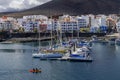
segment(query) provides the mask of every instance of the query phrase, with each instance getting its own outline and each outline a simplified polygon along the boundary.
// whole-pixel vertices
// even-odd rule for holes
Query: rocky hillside
[[[73,15],[88,14],[114,14],[114,13],[116,14],[120,12],[120,0],[53,0],[51,1],[39,6],[26,10],[14,13],[6,14],[9,16],[20,17],[24,15],[42,14],[45,15],[49,16],[54,15],[68,14]]]

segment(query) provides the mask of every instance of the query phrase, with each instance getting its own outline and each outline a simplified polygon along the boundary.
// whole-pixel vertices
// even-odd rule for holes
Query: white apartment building
[[[24,20],[22,23],[23,29],[24,27],[25,32],[34,32],[34,30],[41,31],[43,31],[45,26],[46,29],[47,25],[48,17],[43,15],[29,15],[27,16],[23,16],[23,20]]]
[[[28,21],[22,23],[22,27],[23,27],[25,32],[34,32],[35,29],[38,29],[39,25],[39,22],[35,21],[36,22],[30,21],[26,22]]]
[[[43,31],[47,30],[45,31],[56,31],[61,29],[63,33],[64,32],[68,32],[77,31],[79,30],[81,32],[87,30],[85,31],[95,32],[99,31],[99,29],[103,29],[104,32],[105,26],[106,28],[108,24],[107,23],[107,18],[111,18],[116,22],[117,22],[116,19],[118,19],[118,16],[114,15],[104,16],[106,15],[93,15],[91,14],[89,15],[74,16],[64,15],[59,17],[59,19],[48,19],[48,17],[43,15],[33,15],[23,16],[23,18],[21,18],[15,19],[11,17],[7,17],[5,16],[0,19],[0,28],[1,30],[4,29],[6,30],[12,27],[12,29],[16,29],[23,28],[25,32],[34,32],[35,28],[37,30]],[[119,22],[116,24],[119,25]]]
[[[87,27],[88,24],[87,23],[86,19],[81,18],[80,16],[77,20],[78,29]]]
[[[53,26],[52,25],[52,19],[51,19],[47,21],[47,31],[51,31]]]
[[[25,20],[31,19],[32,21],[37,20],[48,20],[48,17],[43,15],[29,15],[27,16],[23,16],[23,19],[27,19]]]
[[[97,16],[93,16],[89,18],[91,18],[90,24],[91,24],[90,28],[90,32],[96,33],[98,30],[100,25],[99,22],[99,18],[95,17]]]
[[[1,22],[0,25],[0,30],[8,31],[12,30],[13,24],[9,21],[4,21],[6,22]]]
[[[68,21],[70,22],[62,21],[64,22],[60,22],[60,25],[63,32],[68,31],[78,30],[77,21]]]
[[[61,17],[60,18],[60,25],[62,32],[69,32],[70,30],[70,32],[74,30],[78,30],[78,23],[75,17],[73,16],[65,15]]]
[[[61,28],[59,20],[54,20],[52,21],[53,31],[55,31],[60,30],[60,26]]]

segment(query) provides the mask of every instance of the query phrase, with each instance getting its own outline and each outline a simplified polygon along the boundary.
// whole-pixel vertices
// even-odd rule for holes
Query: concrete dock
[[[54,37],[50,38],[52,37],[43,37],[39,39],[37,38],[33,38],[29,37],[27,38],[13,38],[2,41],[1,43],[7,43],[11,42],[11,43],[24,42],[29,42],[40,41],[44,41],[54,39]]]

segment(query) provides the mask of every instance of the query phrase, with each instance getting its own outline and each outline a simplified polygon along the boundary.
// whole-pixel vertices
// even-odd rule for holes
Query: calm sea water
[[[57,61],[41,61],[38,59],[33,59],[32,56],[33,50],[38,46],[37,43],[16,43],[14,44],[0,44],[0,80],[120,80],[120,75],[119,77],[120,71],[120,46],[117,46],[106,44],[97,43],[93,44],[93,53],[92,53],[94,60],[92,63],[75,62]],[[28,70],[34,68],[40,68],[42,69],[42,73],[37,73],[39,74],[34,73],[30,73]],[[47,45],[47,43],[46,42],[42,43]]]

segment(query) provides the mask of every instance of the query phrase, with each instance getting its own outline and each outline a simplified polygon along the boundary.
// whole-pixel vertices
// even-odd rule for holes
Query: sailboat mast
[[[119,40],[120,38],[120,27],[118,25],[119,25],[120,17],[120,9],[119,7],[118,17],[119,17],[117,21],[118,21],[118,24],[116,27],[117,27],[118,35]]]
[[[77,36],[79,41],[79,31],[78,20],[77,21],[77,28],[78,30],[77,31],[78,35]]]
[[[62,31],[61,26],[59,26],[60,28],[60,43],[62,47]]]
[[[57,46],[59,43],[59,23],[56,29],[57,33],[57,41],[56,39],[57,42]]]
[[[120,38],[120,27],[118,26],[119,24],[119,18],[118,21],[118,25],[116,26],[117,28],[118,34],[118,38]]]
[[[39,47],[39,51],[40,49],[40,32],[41,22],[39,27],[38,25],[38,34],[39,36],[38,35]]]
[[[53,26],[53,21],[51,16],[52,25],[51,30],[51,50],[52,48],[52,41],[53,43],[52,38],[53,34],[52,36]]]
[[[72,29],[72,41],[73,39],[73,34],[74,30],[73,32],[73,26]]]

